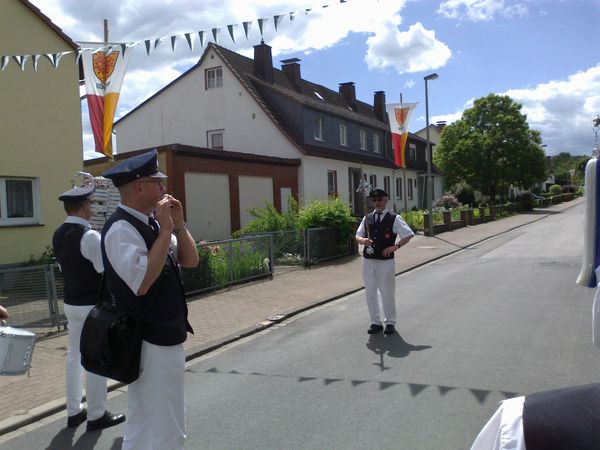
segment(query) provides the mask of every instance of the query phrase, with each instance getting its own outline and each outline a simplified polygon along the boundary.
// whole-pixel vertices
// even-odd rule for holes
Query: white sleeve
[[[365,217],[363,217],[359,226],[356,232],[355,238],[356,237],[366,237],[365,226]]]
[[[526,450],[523,429],[522,414],[525,397],[521,396],[503,401],[497,411],[481,430],[470,449],[472,450]]]
[[[400,215],[401,214],[396,214],[396,216],[393,227],[393,232],[398,235],[402,239],[406,237],[414,236],[414,233],[410,227],[406,223]]]
[[[126,221],[120,220],[112,225],[106,233],[104,240],[105,248],[108,260],[113,268],[119,276],[136,295],[146,274],[148,263],[148,251],[144,240],[134,227]]]
[[[100,273],[104,272],[101,248],[101,234],[94,230],[87,230],[82,237],[80,244],[80,251],[85,258],[92,262],[93,265],[96,272]]]

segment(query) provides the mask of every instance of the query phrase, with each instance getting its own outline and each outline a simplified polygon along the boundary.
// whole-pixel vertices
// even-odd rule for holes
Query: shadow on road
[[[386,336],[381,333],[370,335],[366,347],[376,354],[380,356],[380,361],[372,364],[379,366],[382,371],[389,369],[389,367],[385,366],[384,355],[395,358],[402,358],[408,356],[411,352],[425,350],[433,348],[429,345],[414,345],[406,342],[397,331],[392,334]]]

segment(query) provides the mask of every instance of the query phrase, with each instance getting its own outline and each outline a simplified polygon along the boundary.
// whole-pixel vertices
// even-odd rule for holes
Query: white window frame
[[[343,146],[348,146],[347,133],[347,128],[345,124],[341,124],[339,125],[340,139],[340,145]]]
[[[388,176],[384,176],[383,178],[383,182],[384,190],[389,194],[387,195],[391,197],[391,192],[390,177]]]
[[[377,188],[377,175],[375,174],[370,174],[369,177],[369,183],[371,187],[371,190],[373,190]]]
[[[337,172],[338,171],[332,170],[328,170],[327,173],[327,182],[328,196],[338,196]]]
[[[224,129],[221,129],[217,130],[208,130],[207,133],[207,147],[213,149],[220,150],[224,150]],[[215,137],[220,135],[221,136],[221,140],[222,146],[220,147],[216,147],[213,145],[213,141]]]
[[[373,133],[373,146],[374,152],[379,153],[381,153],[380,142],[379,135],[375,133],[374,135]]]
[[[318,141],[323,141],[323,121],[322,117],[318,116],[314,116],[314,139]]]
[[[363,150],[367,150],[367,134],[365,130],[364,129],[360,129],[359,131],[360,149]]]
[[[223,82],[222,67],[218,66],[219,67],[207,68],[205,71],[206,84],[205,89],[207,90],[217,88],[223,86]]]
[[[398,177],[397,179],[396,177],[396,198],[401,200],[403,199],[402,194],[403,196],[403,179],[402,177]]]
[[[413,200],[413,180],[410,178],[408,178],[407,181],[407,199],[409,200]],[[416,183],[416,180],[415,181]]]
[[[412,143],[408,143],[409,153],[409,160],[413,161],[417,161],[416,150],[416,144]]]
[[[40,214],[41,210],[40,203],[39,180],[38,178],[23,177],[0,177],[0,227],[7,226],[17,226],[36,225],[40,224]],[[33,217],[17,217],[9,218],[7,206],[8,204],[6,185],[6,180],[29,181],[32,185],[32,197]]]

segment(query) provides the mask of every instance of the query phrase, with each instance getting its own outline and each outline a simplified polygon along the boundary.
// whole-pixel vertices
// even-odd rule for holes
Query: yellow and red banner
[[[91,125],[95,143],[95,151],[103,154],[109,158],[113,159],[112,144],[112,128],[118,100],[129,57],[131,52],[122,53],[122,46],[108,46],[92,52],[84,52],[82,55],[86,92]]]
[[[386,110],[388,115],[392,136],[392,140],[394,151],[394,162],[397,167],[402,168],[406,167],[405,151],[410,122],[416,103],[399,103],[395,104],[386,104]]]

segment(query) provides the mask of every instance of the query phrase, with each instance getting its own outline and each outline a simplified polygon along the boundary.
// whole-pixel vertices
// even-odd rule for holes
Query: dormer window
[[[205,70],[206,82],[206,90],[224,86],[223,85],[222,68],[220,67],[216,67],[214,68],[210,68]]]
[[[340,145],[343,146],[348,146],[347,137],[347,128],[345,124],[341,124],[339,125],[340,139]]]
[[[360,149],[362,150],[366,150],[367,148],[367,135],[365,130],[361,129],[359,132],[360,142]]]
[[[323,141],[322,117],[315,117],[314,120],[314,139],[319,141]]]
[[[378,134],[374,134],[373,137],[373,146],[374,152],[379,153],[381,153],[380,142],[380,137]]]

